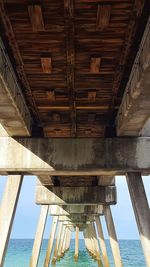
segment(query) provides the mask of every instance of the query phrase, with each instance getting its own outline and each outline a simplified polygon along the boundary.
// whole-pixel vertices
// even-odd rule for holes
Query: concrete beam
[[[18,138],[14,139],[9,137],[0,137],[0,174],[15,173],[46,175],[96,175],[100,175],[104,174],[106,175],[123,174],[127,172],[137,171],[150,173],[150,138],[133,138],[95,139],[70,139],[28,138]]]
[[[0,122],[10,136],[29,136],[31,133],[31,128],[32,122],[29,110],[25,102],[21,89],[14,72],[5,49],[3,45],[1,38],[0,40]]]
[[[85,216],[92,215],[103,215],[104,209],[102,205],[70,205],[56,206],[58,205],[52,205],[49,207],[49,211],[50,215],[55,216],[59,216],[63,215],[67,216],[72,215],[79,215],[84,214]]]
[[[57,205],[63,205],[68,204],[79,205],[83,204],[90,205],[94,204],[95,206],[96,204],[105,205],[116,204],[116,187],[114,186],[103,187],[99,186],[89,187],[51,187],[47,188],[43,186],[37,186],[36,189],[36,204]]]
[[[59,216],[59,219],[57,219],[61,222],[66,222],[64,221],[72,222],[72,223],[76,222],[80,223],[78,222],[86,223],[86,221],[90,221],[91,222],[95,221],[95,217],[91,215],[92,216],[84,216],[84,213],[83,215],[69,216]]]
[[[126,87],[122,102],[119,109],[117,118],[116,122],[117,126],[117,136],[136,136],[140,135],[140,133],[145,123],[150,117],[150,89],[149,91],[150,85],[150,18],[148,22],[143,36],[139,50],[132,68],[128,83]]]

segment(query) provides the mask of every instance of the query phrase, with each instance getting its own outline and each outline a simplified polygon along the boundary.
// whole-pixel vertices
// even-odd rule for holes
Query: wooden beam
[[[70,96],[71,117],[72,122],[71,129],[71,134],[74,138],[75,137],[77,132],[76,117],[76,100],[74,86],[75,88],[74,80],[75,82],[75,71],[74,73],[75,67],[75,43],[74,38],[75,40],[74,17],[74,1],[72,0],[64,0],[64,15],[66,42],[66,57],[67,69],[66,67],[67,73],[67,78],[66,76],[67,82],[67,86],[68,92]]]
[[[108,27],[109,26],[111,11],[111,6],[109,5],[98,5],[97,14],[97,28],[102,30]]]
[[[90,68],[90,72],[94,74],[99,74],[100,73],[100,69],[101,59],[100,57],[92,57],[91,59]]]
[[[32,27],[32,30],[35,32],[41,31],[45,30],[44,26],[44,22],[42,12],[41,6],[39,5],[29,5],[28,8],[29,15]]]
[[[52,72],[52,62],[51,57],[42,57],[41,59],[41,63],[42,69],[44,73],[49,74]]]

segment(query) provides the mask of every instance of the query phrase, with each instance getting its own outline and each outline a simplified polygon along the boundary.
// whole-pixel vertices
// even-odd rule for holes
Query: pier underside
[[[98,266],[110,267],[101,221],[101,218],[105,217],[115,267],[123,266],[115,225],[111,211],[111,205],[117,205],[117,188],[115,180],[115,175],[125,175],[132,203],[144,253],[146,266],[150,267],[150,217],[149,206],[142,179],[142,175],[150,175],[150,53],[150,21],[149,17],[150,5],[149,0],[114,0],[110,1],[90,0],[40,0],[36,1],[0,0],[0,175],[8,175],[7,183],[0,206],[0,267],[3,267],[24,175],[36,175],[35,201],[41,208],[29,267],[37,267],[46,223],[48,216],[52,216],[51,230],[43,266],[56,265],[69,249],[72,233],[75,232],[75,249],[74,260],[78,261],[79,251],[79,231],[83,232],[85,246],[90,256],[97,261]]]

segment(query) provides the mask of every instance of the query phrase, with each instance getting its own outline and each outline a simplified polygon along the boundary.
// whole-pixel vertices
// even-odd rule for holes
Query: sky
[[[11,234],[11,238],[34,238],[38,221],[38,219],[40,212],[40,206],[35,204],[35,194],[36,176],[25,176],[23,182],[18,204],[13,226]],[[125,176],[116,176],[117,194],[117,204],[111,207],[114,220],[116,228],[118,239],[139,239],[139,236],[132,207],[127,186]],[[146,191],[147,196],[150,206],[150,176],[144,176],[143,180]],[[51,224],[51,218],[52,217],[48,216],[44,236],[44,238],[48,238],[50,234]],[[1,202],[3,192],[5,185],[7,177],[0,176],[0,200]],[[108,238],[108,235],[104,218],[102,218],[102,222],[105,238]]]

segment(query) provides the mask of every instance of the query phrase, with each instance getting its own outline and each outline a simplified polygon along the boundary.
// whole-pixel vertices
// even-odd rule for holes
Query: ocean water
[[[14,239],[10,240],[8,249],[5,261],[4,267],[28,267],[32,250],[33,243],[32,239]],[[123,267],[146,267],[140,241],[136,240],[120,240],[119,242],[120,246],[123,263]],[[96,267],[97,263],[90,257],[85,248],[83,239],[79,241],[79,258],[78,262],[74,262],[74,239],[71,242],[70,250],[66,253],[64,258],[59,262],[57,262],[56,266],[63,267]],[[43,264],[45,256],[47,245],[48,240],[43,240],[38,267],[43,267]],[[114,267],[114,265],[110,247],[108,239],[106,242],[111,267]]]

